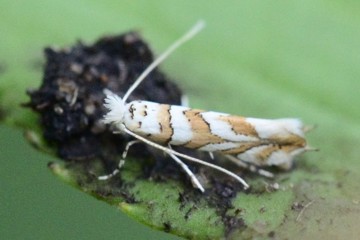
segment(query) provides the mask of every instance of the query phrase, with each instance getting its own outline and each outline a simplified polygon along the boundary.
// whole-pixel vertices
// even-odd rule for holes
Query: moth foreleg
[[[141,142],[140,140],[131,140],[133,141],[129,141],[126,146],[122,154],[122,158],[124,161],[127,156],[127,154],[131,146],[138,143],[142,143]]]
[[[138,140],[133,140],[128,142],[122,154],[122,158],[121,158],[117,167],[111,174],[100,176],[99,175],[98,180],[106,180],[111,178],[116,175],[120,172],[120,170],[125,163],[125,160],[128,152],[131,146],[137,143],[139,143],[142,141]]]

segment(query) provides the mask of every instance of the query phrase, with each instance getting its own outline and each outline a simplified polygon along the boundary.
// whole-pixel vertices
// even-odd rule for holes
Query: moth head
[[[104,107],[108,109],[108,113],[104,116],[103,122],[106,124],[110,124],[113,125],[120,130],[122,128],[125,110],[125,104],[121,98],[113,93],[109,91],[106,91],[106,97],[104,101]]]

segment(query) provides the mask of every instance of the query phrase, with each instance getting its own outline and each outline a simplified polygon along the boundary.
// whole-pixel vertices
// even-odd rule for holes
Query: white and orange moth
[[[204,188],[196,177],[180,158],[201,164],[220,171],[241,182],[246,190],[249,186],[243,179],[234,173],[220,166],[174,151],[170,146],[181,146],[192,149],[209,152],[211,156],[215,153],[220,153],[230,160],[242,166],[266,176],[273,175],[260,167],[274,166],[284,169],[288,169],[292,166],[294,157],[312,148],[307,145],[304,135],[306,130],[301,120],[289,118],[270,120],[237,116],[216,112],[194,109],[183,106],[178,106],[139,100],[126,103],[128,97],[152,70],[156,67],[176,49],[190,39],[204,27],[204,22],[200,21],[188,32],[175,42],[145,70],[128,90],[123,99],[107,90],[104,106],[110,111],[104,117],[104,123],[113,125],[118,132],[128,134],[137,139],[128,143],[123,155],[123,160],[130,146],[137,142],[143,142],[166,153],[178,163],[189,176],[194,187],[204,192]],[[125,161],[121,160],[118,167],[112,174],[99,177],[102,181],[116,175]]]

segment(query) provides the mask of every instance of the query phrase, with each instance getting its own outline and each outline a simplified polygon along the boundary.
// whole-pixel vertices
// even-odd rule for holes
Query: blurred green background
[[[0,171],[0,238],[5,239],[180,239],[174,236],[152,229],[136,222],[114,208],[67,185],[54,176],[47,168],[47,163],[56,159],[40,153],[30,147],[23,137],[20,131],[0,126],[0,145],[1,149],[0,162],[1,166]]]
[[[42,75],[42,50],[46,45],[66,47],[81,39],[89,44],[104,34],[117,34],[132,29],[138,29],[158,54],[200,18],[207,22],[207,28],[193,40],[174,54],[161,68],[189,94],[191,106],[253,117],[273,118],[289,116],[301,117],[306,123],[319,125],[309,136],[310,143],[322,151],[306,156],[306,163],[316,165],[330,182],[340,176],[344,181],[346,189],[339,193],[349,201],[349,214],[344,217],[349,220],[347,235],[350,240],[359,231],[353,214],[359,213],[360,192],[358,187],[360,166],[359,156],[360,132],[360,80],[360,2],[351,0],[303,1],[159,1],[83,1],[20,1],[0,0],[0,108],[5,125],[0,125],[0,239],[111,239],[179,239],[171,235],[153,230],[135,222],[113,208],[62,183],[46,169],[47,162],[56,160],[31,148],[24,140],[20,128],[30,127],[34,120],[34,115],[27,110],[20,108],[19,104],[28,100],[24,93],[27,88],[39,86]],[[324,199],[328,199],[325,192]]]

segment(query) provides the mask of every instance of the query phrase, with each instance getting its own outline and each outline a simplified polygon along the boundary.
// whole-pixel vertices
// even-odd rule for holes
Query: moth
[[[312,150],[307,144],[305,137],[306,128],[299,119],[288,118],[271,120],[236,116],[223,113],[193,109],[188,107],[164,104],[154,102],[138,100],[127,103],[126,101],[129,96],[151,71],[156,67],[176,49],[190,39],[204,27],[204,22],[200,21],[184,35],[176,41],[145,70],[128,90],[123,99],[107,90],[104,106],[109,110],[103,120],[105,124],[113,125],[118,133],[124,133],[133,136],[136,140],[129,142],[126,147],[118,167],[112,174],[99,177],[100,180],[105,180],[117,174],[123,164],[129,147],[138,142],[143,142],[166,153],[179,164],[188,175],[194,187],[204,193],[205,190],[201,183],[181,159],[183,159],[201,164],[220,171],[232,177],[241,183],[246,190],[250,186],[239,176],[228,170],[215,164],[183,154],[172,149],[172,146],[181,146],[191,149],[208,152],[211,156],[215,153],[219,153],[238,165],[259,173],[266,176],[271,177],[271,173],[260,168],[274,166],[286,170],[292,167],[294,158],[305,151]]]

